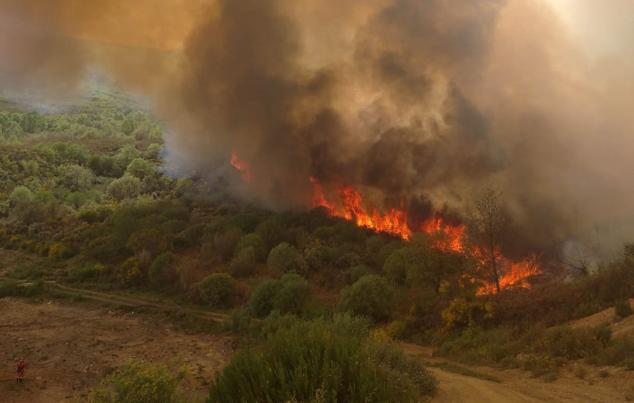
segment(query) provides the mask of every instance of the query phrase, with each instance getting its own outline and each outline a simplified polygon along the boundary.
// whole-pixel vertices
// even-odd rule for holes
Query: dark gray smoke
[[[409,204],[412,216],[422,217],[436,211],[458,217],[482,187],[500,187],[517,223],[518,244],[543,249],[574,239],[613,245],[634,234],[631,186],[626,173],[632,170],[631,112],[632,52],[625,52],[631,41],[619,41],[615,52],[585,40],[587,32],[565,24],[546,0],[353,0],[342,2],[307,0],[225,0],[193,1],[175,0],[129,2],[109,0],[95,4],[77,0],[0,0],[0,29],[1,83],[18,88],[36,83],[51,94],[79,86],[83,72],[97,67],[107,72],[121,85],[153,97],[156,110],[169,124],[169,164],[203,175],[217,176],[233,152],[250,165],[253,176],[251,183],[236,183],[236,192],[271,207],[310,206],[313,190],[309,177],[320,181],[328,193],[345,184],[357,187],[378,207]],[[609,31],[616,17],[634,12],[631,2],[615,0],[596,13],[589,1],[578,7],[590,22],[583,26]]]

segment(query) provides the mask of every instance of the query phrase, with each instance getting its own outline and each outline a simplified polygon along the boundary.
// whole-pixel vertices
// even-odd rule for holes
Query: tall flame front
[[[482,266],[486,266],[487,262],[482,253],[475,248],[467,249],[464,242],[466,229],[464,225],[448,223],[440,217],[434,217],[426,220],[414,231],[410,226],[406,209],[391,208],[384,212],[376,208],[368,208],[361,193],[352,186],[341,186],[338,190],[339,201],[329,200],[321,183],[311,176],[310,181],[313,188],[312,202],[314,207],[323,207],[331,216],[342,218],[355,223],[361,227],[393,235],[409,241],[414,233],[424,233],[432,236],[434,245],[437,249],[447,252],[464,253],[468,252],[481,262]],[[500,268],[499,284],[501,289],[517,287],[530,288],[529,278],[543,273],[535,256],[518,262],[512,261],[496,251],[496,258]],[[240,159],[234,151],[231,158],[231,165],[242,174],[243,180],[250,183],[252,176],[249,165]],[[497,290],[497,286],[493,282],[483,286],[477,291],[478,295],[494,294]]]

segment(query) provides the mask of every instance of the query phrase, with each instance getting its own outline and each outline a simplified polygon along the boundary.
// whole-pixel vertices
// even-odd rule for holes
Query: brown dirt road
[[[468,371],[483,376],[467,376],[444,368],[428,367],[438,381],[438,393],[431,403],[492,403],[581,402],[612,403],[625,402],[634,400],[634,372],[613,368],[606,369],[609,373],[609,378],[602,378],[598,375],[599,369],[587,366],[588,376],[584,379],[575,378],[571,367],[563,370],[559,379],[549,382],[534,378],[519,370],[500,370],[482,367],[465,367]],[[431,349],[409,344],[401,344],[405,351],[420,357],[427,362],[438,364],[445,360],[431,357]],[[497,382],[481,378],[497,379]]]
[[[116,312],[101,307],[84,304],[74,305],[50,301],[43,303],[32,303],[21,300],[0,298],[0,402],[13,403],[23,402],[38,403],[87,401],[90,391],[104,375],[131,359],[166,364],[175,369],[184,367],[187,372],[184,385],[190,392],[191,401],[196,401],[207,394],[208,384],[232,353],[230,340],[218,336],[201,334],[190,335],[177,330],[166,321],[144,318],[137,314]],[[15,361],[23,356],[29,364],[26,381],[21,386],[15,383]]]

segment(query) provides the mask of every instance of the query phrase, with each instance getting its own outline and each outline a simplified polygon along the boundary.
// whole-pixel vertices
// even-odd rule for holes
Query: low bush
[[[573,329],[566,326],[562,326],[547,330],[541,338],[536,342],[534,347],[537,352],[546,353],[550,356],[554,357],[574,360],[589,357],[597,354],[603,347],[602,343],[596,333],[591,329]]]
[[[257,258],[256,259],[257,254],[255,248],[251,246],[248,246],[238,251],[231,261],[229,266],[231,274],[235,277],[247,277],[252,275],[256,272]]]
[[[176,375],[165,366],[147,364],[142,362],[132,361],[104,379],[94,391],[91,399],[93,403],[174,403],[182,401],[178,395],[178,388],[180,381],[180,374]]]
[[[622,319],[631,316],[633,313],[631,305],[629,301],[629,299],[623,299],[616,302],[615,307],[615,313],[617,317],[618,318]]]
[[[340,304],[342,310],[351,312],[356,315],[365,316],[377,322],[386,320],[390,318],[394,309],[394,291],[386,279],[376,275],[368,275],[361,278],[351,286],[343,290]]]
[[[238,242],[235,250],[234,255],[238,256],[242,250],[249,248],[253,248],[254,254],[255,252],[255,257],[258,262],[265,262],[267,255],[267,251],[266,246],[264,242],[259,235],[253,233],[242,236]]]
[[[249,310],[255,316],[261,318],[267,316],[273,311],[277,311],[281,313],[300,313],[303,309],[309,294],[309,289],[308,282],[302,277],[293,273],[285,274],[280,280],[268,280],[259,285],[252,293],[249,302]]]
[[[68,275],[68,279],[73,282],[83,282],[92,280],[96,280],[102,277],[108,271],[107,267],[101,264],[86,264],[88,265],[75,266],[69,270]]]
[[[148,278],[151,285],[157,288],[174,288],[178,278],[176,267],[177,256],[170,252],[166,252],[156,257],[153,261],[148,271]]]
[[[114,273],[116,281],[121,285],[126,287],[133,286],[141,285],[145,277],[145,276],[141,268],[140,261],[136,257],[131,257],[122,264],[116,268]]]
[[[301,254],[297,250],[296,248],[287,243],[281,243],[270,251],[267,261],[267,264],[270,269],[283,273],[292,272],[300,273],[301,274],[307,272],[307,265]]]
[[[223,273],[216,273],[205,278],[197,287],[198,297],[202,303],[214,308],[227,308],[232,305],[232,301],[236,294],[236,284],[234,279],[230,275]]]
[[[394,346],[374,345],[367,342],[367,330],[360,326],[358,320],[343,315],[330,321],[322,319],[311,322],[297,321],[280,328],[269,337],[261,349],[255,351],[249,350],[239,353],[217,378],[212,385],[208,403],[259,402],[415,402],[435,392],[435,381],[417,361],[408,358]]]

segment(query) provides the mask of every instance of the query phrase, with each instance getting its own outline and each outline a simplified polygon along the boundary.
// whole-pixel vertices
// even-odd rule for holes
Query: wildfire
[[[383,213],[376,209],[366,209],[364,205],[361,193],[352,187],[346,186],[340,188],[339,193],[341,200],[341,205],[336,207],[334,203],[329,202],[320,183],[313,178],[310,178],[313,188],[313,202],[315,207],[324,207],[331,216],[342,218],[346,220],[355,222],[358,226],[370,229],[379,232],[383,232],[398,236],[404,239],[410,239],[412,232],[408,225],[406,212],[395,208]]]
[[[517,288],[530,288],[529,279],[542,273],[536,256],[532,256],[520,262],[513,262],[501,256],[500,259],[502,270],[502,274],[499,279],[500,289]],[[486,295],[496,293],[497,289],[495,283],[491,283],[479,288],[476,295]]]
[[[313,188],[313,206],[325,208],[331,216],[338,217],[354,222],[361,227],[368,228],[378,232],[384,232],[409,240],[414,232],[409,226],[407,212],[403,210],[393,208],[383,213],[376,209],[366,209],[361,192],[350,186],[344,186],[339,189],[340,203],[334,203],[328,200],[321,184],[314,178],[310,178]],[[464,242],[465,226],[460,224],[455,225],[446,222],[440,217],[434,217],[423,222],[417,231],[425,233],[433,237],[434,246],[440,250],[448,252],[466,252]],[[504,257],[500,253],[497,258],[500,266],[501,276],[499,280],[501,289],[515,287],[530,288],[529,278],[541,274],[541,269],[535,256],[519,262],[514,262]],[[482,287],[477,291],[478,295],[494,294],[497,290],[495,282]],[[483,255],[476,250],[469,250],[470,253],[477,257]],[[481,258],[482,264],[486,264],[485,259]]]
[[[463,253],[468,252],[480,260],[483,265],[487,264],[486,260],[478,249],[467,250],[463,241],[465,233],[465,226],[460,224],[452,224],[448,223],[440,217],[431,218],[425,221],[414,231],[409,226],[407,213],[404,209],[392,208],[384,212],[377,209],[366,207],[362,194],[352,186],[341,186],[338,191],[340,202],[333,202],[329,200],[320,182],[312,176],[309,180],[313,187],[312,206],[325,208],[330,215],[354,222],[359,226],[379,232],[385,232],[409,240],[415,231],[432,236],[433,246],[442,251]],[[499,281],[501,289],[516,287],[529,288],[530,284],[528,280],[542,272],[536,257],[534,256],[519,262],[514,262],[498,253],[497,257],[501,275]],[[232,166],[241,173],[244,182],[251,182],[252,176],[249,163],[242,161],[234,151],[230,161]],[[495,283],[490,283],[479,288],[476,295],[484,295],[496,293],[497,288]]]
[[[443,218],[437,217],[426,221],[421,225],[420,230],[425,233],[437,237],[434,241],[434,245],[440,250],[450,252],[460,252],[464,251],[463,239],[465,231],[464,225],[452,225],[444,222]]]
[[[252,176],[249,164],[245,162],[240,159],[235,151],[231,155],[230,163],[237,171],[241,173],[242,177],[245,182],[251,182]]]

